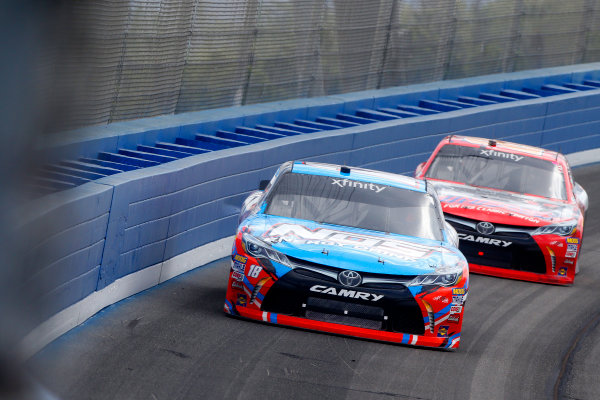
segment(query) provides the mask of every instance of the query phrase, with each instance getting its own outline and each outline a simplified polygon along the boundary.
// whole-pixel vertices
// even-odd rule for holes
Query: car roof
[[[538,147],[510,142],[501,140],[467,136],[455,135],[450,135],[443,140],[449,144],[460,145],[472,147],[479,147],[481,146],[503,152],[510,153],[517,153],[549,161],[555,161],[563,157],[560,153]],[[491,145],[492,141],[496,144]]]
[[[348,167],[349,173],[341,172],[342,166],[340,165],[313,162],[295,161],[292,168],[292,172],[304,174],[327,176],[385,185],[425,193],[427,190],[425,181],[402,175],[386,172],[360,168],[354,167]]]

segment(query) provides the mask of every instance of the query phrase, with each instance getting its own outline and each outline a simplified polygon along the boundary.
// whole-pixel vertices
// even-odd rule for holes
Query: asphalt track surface
[[[229,261],[224,259],[203,267],[107,308],[84,324],[52,343],[30,360],[29,365],[40,382],[61,399],[321,399],[591,399],[600,399],[600,265],[600,207],[594,207],[600,197],[600,165],[577,168],[573,174],[588,192],[592,205],[587,215],[580,273],[570,288],[473,275],[464,318],[461,347],[455,352],[415,348],[305,331],[227,317],[222,311]]]

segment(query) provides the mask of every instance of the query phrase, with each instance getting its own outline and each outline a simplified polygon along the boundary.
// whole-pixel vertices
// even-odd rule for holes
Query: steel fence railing
[[[56,17],[58,39],[55,46],[45,51],[38,68],[45,99],[63,111],[60,120],[53,121],[48,128],[52,131],[143,117],[297,98],[303,98],[495,73],[596,61],[600,60],[600,0],[228,0],[108,0],[82,1],[70,0]]]

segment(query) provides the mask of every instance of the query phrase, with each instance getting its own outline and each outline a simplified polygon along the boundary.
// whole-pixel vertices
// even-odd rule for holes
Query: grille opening
[[[382,329],[384,317],[384,310],[380,307],[351,303],[335,300],[325,299],[313,297],[308,297],[306,304],[306,318],[327,322],[337,323],[372,329]]]

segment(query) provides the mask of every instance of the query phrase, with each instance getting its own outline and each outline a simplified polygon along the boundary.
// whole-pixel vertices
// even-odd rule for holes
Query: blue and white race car
[[[423,181],[399,175],[357,168],[309,162],[287,162],[280,167],[265,189],[251,193],[244,203],[232,253],[232,261],[224,309],[229,314],[272,323],[364,338],[422,346],[455,348],[459,346],[464,306],[468,291],[469,275],[467,260],[457,248],[458,238],[455,230],[444,221],[440,203],[434,190]]]

